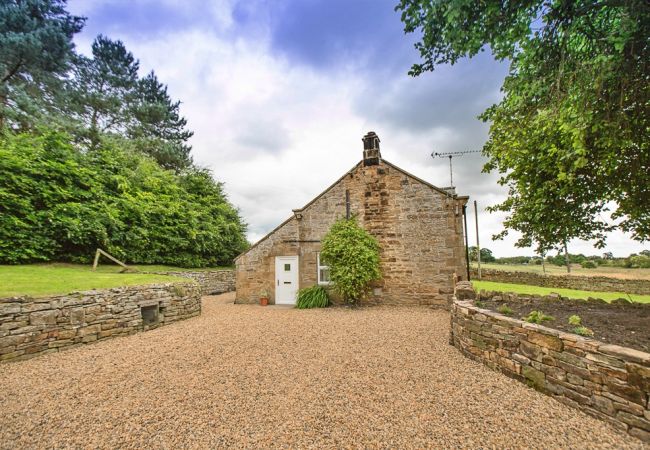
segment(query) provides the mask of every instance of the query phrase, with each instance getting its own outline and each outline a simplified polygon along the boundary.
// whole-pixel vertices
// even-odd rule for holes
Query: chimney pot
[[[381,159],[380,148],[380,140],[376,133],[370,130],[362,139],[364,148],[363,153],[363,162],[364,166],[378,165]]]

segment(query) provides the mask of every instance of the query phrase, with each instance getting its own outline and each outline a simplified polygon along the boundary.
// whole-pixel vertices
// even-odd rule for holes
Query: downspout
[[[467,223],[466,212],[467,206],[463,204],[463,220],[464,224],[465,244],[466,261],[467,271],[467,280],[470,281],[470,266],[469,255],[468,242]]]

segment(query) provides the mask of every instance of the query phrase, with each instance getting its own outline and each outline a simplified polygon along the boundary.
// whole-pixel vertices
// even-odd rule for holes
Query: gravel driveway
[[[150,331],[19,362],[0,365],[0,448],[82,447],[87,448],[326,447],[405,448],[409,447],[588,448],[642,448],[641,442],[461,356],[448,342],[449,313],[425,308],[375,308],[352,310],[339,308],[305,311],[282,308],[232,304],[233,294],[204,298],[202,316]]]

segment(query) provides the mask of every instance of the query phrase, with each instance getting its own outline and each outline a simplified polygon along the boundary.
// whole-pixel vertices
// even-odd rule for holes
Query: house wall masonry
[[[476,307],[471,300],[476,296],[470,283],[462,282],[457,285],[456,294],[459,300],[454,300],[451,316],[451,343],[465,355],[553,397],[559,401],[588,413],[646,442],[650,442],[650,354],[629,348],[612,345],[508,317],[489,310]]]
[[[650,280],[634,279],[622,279],[600,276],[558,275],[553,274],[545,275],[530,272],[487,269],[481,269],[481,280],[490,281],[550,287],[595,291],[623,292],[644,295],[650,294]],[[477,279],[477,270],[472,268],[472,278]]]
[[[301,218],[293,216],[236,260],[237,303],[257,303],[262,290],[267,291],[274,303],[274,256],[299,255],[299,288],[311,286],[317,283],[317,254],[320,250],[321,240],[336,220],[346,217],[346,191],[349,192],[350,210],[364,228],[378,239],[383,279],[373,284],[372,296],[366,302],[386,304],[424,304],[448,307],[453,293],[453,273],[465,275],[465,259],[462,225],[462,207],[466,200],[436,189],[381,159],[377,163],[367,166],[360,163],[304,208],[296,211]]]
[[[40,298],[18,297],[0,299],[0,361],[27,359],[31,357],[100,340],[147,330],[201,314],[201,296],[199,286],[192,282],[123,287],[103,290],[86,291]]]

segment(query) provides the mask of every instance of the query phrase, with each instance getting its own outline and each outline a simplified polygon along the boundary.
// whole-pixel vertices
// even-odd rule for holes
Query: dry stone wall
[[[481,280],[509,283],[532,285],[546,287],[562,288],[593,291],[616,292],[632,293],[642,295],[646,295],[650,294],[650,280],[634,279],[622,279],[600,276],[562,275],[547,275],[521,271],[514,271],[487,269],[481,268]],[[477,269],[472,269],[471,273],[473,279],[477,279]]]
[[[235,269],[220,269],[218,270],[192,271],[163,272],[160,274],[192,279],[200,286],[201,295],[214,295],[227,292],[231,292],[235,290]]]
[[[650,354],[632,349],[608,344],[508,317],[489,310],[476,307],[471,300],[476,296],[469,283],[459,283],[456,294],[459,299],[453,302],[451,318],[451,343],[465,355],[551,396],[564,403],[584,411],[613,425],[646,442],[650,442]]]
[[[117,336],[125,335],[154,328],[180,320],[199,315],[201,311],[201,296],[199,286],[192,282],[123,287],[103,290],[86,291],[40,298],[20,297],[0,299],[0,361],[23,359]]]

